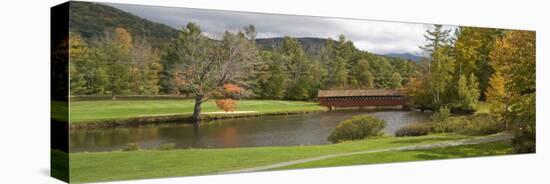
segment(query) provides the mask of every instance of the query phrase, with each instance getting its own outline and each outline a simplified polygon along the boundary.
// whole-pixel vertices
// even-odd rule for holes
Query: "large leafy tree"
[[[240,31],[236,33],[228,32],[224,33],[221,42],[215,42],[202,35],[201,29],[197,24],[190,22],[187,26],[180,31],[176,46],[176,54],[181,64],[178,65],[175,74],[175,79],[182,89],[191,93],[195,96],[195,102],[193,114],[193,118],[196,123],[200,122],[201,105],[219,92],[224,84],[231,83],[239,85],[245,85],[244,83],[249,74],[254,62],[258,59],[258,53],[253,41],[244,33]]]
[[[113,100],[116,99],[117,95],[125,94],[129,92],[129,69],[132,63],[132,38],[129,32],[123,28],[117,28],[112,32],[108,32],[98,40],[97,45],[98,52],[96,59],[100,61],[105,65],[105,69],[108,81],[107,89],[110,93]]]
[[[508,31],[502,38],[497,40],[494,49],[490,52],[491,64],[495,71],[491,85],[497,88],[504,82],[504,87],[505,95],[499,94],[500,97],[504,96],[502,100],[506,108],[502,115],[505,122],[510,125],[514,131],[515,137],[513,141],[513,146],[517,152],[535,152],[536,148],[536,104],[536,77],[535,73],[536,67],[536,39],[535,32],[527,31]],[[500,76],[505,80],[499,81]]]
[[[488,86],[488,82],[493,70],[489,65],[490,61],[489,54],[494,46],[495,41],[501,36],[502,30],[498,29],[469,27],[461,27],[459,32],[455,37],[456,41],[453,50],[453,54],[456,59],[455,76],[457,79],[462,75],[467,76],[474,74],[479,80],[479,88],[481,92],[485,92]],[[481,100],[485,99],[484,93],[481,93]]]
[[[159,90],[160,74],[162,70],[162,66],[160,62],[161,57],[158,51],[151,46],[146,40],[141,39],[134,42],[132,50],[132,63],[130,67],[129,75],[130,79],[130,89],[133,94],[142,94],[147,95],[158,94]]]
[[[493,73],[490,79],[488,84],[489,86],[486,92],[485,91],[486,100],[489,105],[490,114],[494,117],[499,121],[503,121],[503,115],[506,111],[506,106],[505,102],[506,96],[506,89],[505,84],[506,84],[505,80],[500,73],[501,72],[497,72]]]
[[[79,34],[71,32],[69,38],[69,50],[70,64],[69,66],[71,95],[80,94],[84,94],[89,92],[89,81],[86,80],[89,75],[86,71],[88,67],[87,67],[89,59],[91,54],[91,50],[88,45],[81,37]]]

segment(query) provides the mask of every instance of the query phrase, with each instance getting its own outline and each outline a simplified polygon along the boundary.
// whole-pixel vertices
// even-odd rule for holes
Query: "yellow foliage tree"
[[[514,131],[515,137],[512,142],[516,152],[524,153],[525,152],[535,152],[536,148],[536,107],[535,103],[536,81],[536,39],[535,32],[529,31],[508,31],[502,39],[497,40],[495,46],[490,55],[492,61],[491,65],[495,70],[495,72],[500,74],[504,80],[504,98],[500,102],[506,105],[505,111],[500,114],[505,122],[511,126]],[[497,84],[498,75],[492,78]],[[495,84],[496,88],[499,85]]]
[[[488,89],[485,93],[487,102],[489,105],[490,114],[497,118],[500,122],[503,119],[502,114],[505,113],[506,107],[504,103],[505,97],[506,97],[505,80],[500,73],[501,72],[494,72],[489,81],[489,85]]]

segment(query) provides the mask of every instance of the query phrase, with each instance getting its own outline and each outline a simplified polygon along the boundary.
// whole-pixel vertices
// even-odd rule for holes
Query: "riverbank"
[[[337,144],[310,146],[266,147],[235,148],[223,149],[192,149],[160,150],[148,150],[125,152],[70,153],[71,182],[90,182],[135,179],[180,176],[200,175],[220,173],[249,168],[327,155],[373,150],[396,148],[408,146],[419,146],[442,142],[455,141],[480,137],[467,136],[452,134],[437,134],[428,136],[412,137],[385,137],[374,139],[345,142]],[[437,148],[418,151],[411,150],[407,151],[396,151],[380,152],[357,155],[341,158],[349,160],[342,164],[371,163],[383,163],[403,161],[426,160],[449,158],[459,158],[476,156],[499,155],[512,153],[508,141],[500,141],[478,145],[471,145],[459,146],[452,149],[448,148]],[[423,157],[424,153],[429,151],[429,156]],[[305,167],[315,167],[315,165],[306,165]],[[392,155],[385,158],[385,154]],[[379,154],[374,157],[370,154]],[[322,162],[318,165],[327,165]]]
[[[133,126],[166,122],[191,122],[191,116],[193,111],[194,101],[186,99],[153,99],[151,100],[105,100],[77,101],[71,102],[69,110],[70,114],[69,120],[71,129],[94,128],[126,126]],[[241,111],[244,113],[214,113],[220,111],[215,105],[213,101],[202,104],[202,112],[201,119],[208,121],[209,120],[232,118],[285,115],[300,114],[326,111],[326,108],[313,102],[291,101],[265,100],[240,100],[235,111]]]

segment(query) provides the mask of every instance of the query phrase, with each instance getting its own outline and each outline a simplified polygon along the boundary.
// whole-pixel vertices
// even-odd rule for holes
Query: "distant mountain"
[[[426,58],[425,57],[419,56],[409,53],[392,53],[388,54],[383,54],[386,56],[390,57],[399,58],[407,60],[412,60],[410,61],[419,62]]]
[[[135,37],[141,37],[145,38],[154,46],[159,46],[169,41],[177,36],[177,30],[171,27],[144,19],[127,12],[109,6],[96,3],[86,2],[70,1],[70,31],[78,33],[86,38],[91,38],[103,35],[106,30],[113,29],[120,27],[127,30]]]
[[[78,33],[84,37],[89,39],[103,35],[106,30],[110,30],[119,27],[123,28],[129,31],[133,37],[141,37],[146,39],[155,47],[159,48],[166,44],[173,43],[173,39],[177,38],[178,30],[163,24],[154,22],[137,16],[110,6],[96,3],[87,2],[71,1],[70,4],[71,8],[69,13],[70,15],[70,31]],[[327,38],[301,37],[303,38],[296,38],[304,50],[308,55],[316,57],[320,55],[328,40]],[[284,37],[275,37],[273,38],[260,38],[255,40],[260,49],[271,51],[281,49]],[[422,57],[413,55],[408,53],[398,54],[375,55],[377,56],[399,58],[416,61],[420,61]],[[338,44],[338,40],[334,40],[334,44]]]
[[[324,47],[328,39],[322,38],[316,38],[304,37],[302,38],[296,38],[306,53],[312,55],[319,55],[322,53],[320,53]],[[282,37],[276,37],[272,38],[262,38],[256,39],[256,43],[262,51],[263,50],[274,50],[281,49],[282,47],[283,42],[284,38]],[[334,43],[339,43],[336,41],[334,41]]]

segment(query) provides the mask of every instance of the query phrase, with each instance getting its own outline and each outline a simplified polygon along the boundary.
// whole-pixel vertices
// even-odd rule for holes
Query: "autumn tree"
[[[131,34],[125,28],[117,28],[112,32],[106,32],[106,34],[98,40],[97,44],[98,54],[97,59],[104,62],[108,81],[107,89],[110,93],[114,101],[117,95],[128,93],[129,83],[129,72],[128,72],[132,62],[132,56],[131,51],[133,46]]]
[[[506,111],[506,106],[505,102],[506,98],[506,91],[505,84],[506,84],[505,80],[500,73],[501,72],[494,72],[491,77],[489,81],[489,86],[486,92],[485,91],[486,100],[489,105],[490,114],[494,117],[499,121],[503,121],[503,115]]]
[[[495,41],[501,36],[502,30],[498,29],[488,28],[464,27],[459,27],[460,31],[455,36],[456,41],[454,45],[453,52],[454,57],[456,58],[455,73],[456,81],[462,75],[468,76],[473,73],[479,80],[479,88],[481,92],[481,100],[485,100],[485,92],[488,86],[488,82],[493,70],[489,65],[490,61],[489,54],[494,46]]]
[[[181,64],[177,66],[175,77],[177,82],[183,89],[192,93],[195,97],[195,102],[193,114],[193,118],[196,123],[200,122],[201,105],[208,100],[215,93],[222,89],[223,84],[230,83],[238,84],[245,82],[246,77],[250,74],[252,65],[257,59],[258,52],[252,40],[248,39],[250,35],[247,35],[241,31],[235,33],[229,32],[225,32],[220,42],[215,42],[202,35],[201,29],[197,24],[190,22],[187,26],[180,31],[176,44],[176,52]]]
[[[501,102],[505,105],[506,109],[501,115],[506,123],[510,125],[514,133],[514,138],[512,142],[515,151],[520,153],[529,152],[535,152],[536,148],[536,57],[536,39],[535,32],[529,31],[507,31],[504,36],[496,41],[494,48],[490,53],[491,65],[494,69],[493,79],[490,85],[499,88],[501,84],[498,83],[504,83],[504,95],[498,94],[493,95],[500,97],[505,96]],[[498,74],[505,80],[500,80]]]
[[[162,70],[162,66],[160,62],[161,57],[158,51],[151,46],[145,39],[141,39],[134,42],[132,49],[132,60],[129,73],[130,83],[130,89],[133,94],[142,94],[147,95],[158,94],[159,90],[160,73]]]
[[[427,107],[431,106],[432,102],[432,99],[429,93],[430,91],[425,89],[427,80],[423,79],[419,79],[415,77],[410,77],[409,81],[405,87],[407,90],[407,95],[410,99],[410,103],[417,105],[421,107]]]
[[[216,106],[226,112],[230,112],[235,111],[237,103],[241,92],[241,88],[236,85],[232,84],[224,84],[221,91],[220,90],[218,95],[217,95],[219,99],[216,99],[215,102]]]
[[[71,95],[87,93],[89,89],[88,82],[86,79],[87,76],[86,71],[87,67],[86,66],[88,63],[90,54],[90,50],[87,43],[81,38],[81,36],[75,33],[70,33],[68,44],[69,44],[69,63],[70,61],[69,70]]]

